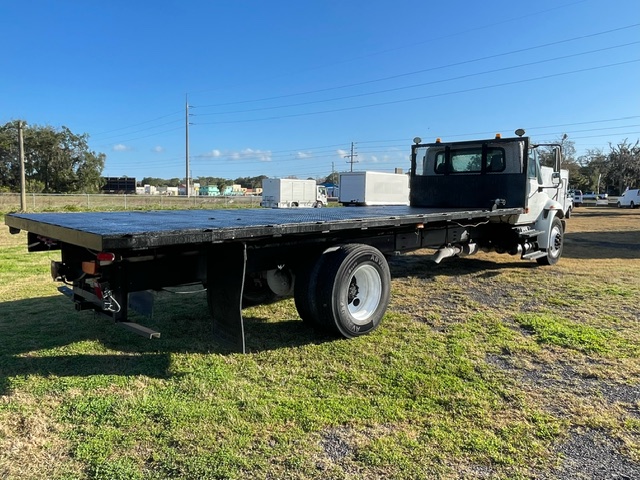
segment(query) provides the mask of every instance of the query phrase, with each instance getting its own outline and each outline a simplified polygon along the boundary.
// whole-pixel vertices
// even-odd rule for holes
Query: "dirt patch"
[[[536,477],[540,479],[581,479],[632,480],[640,478],[640,464],[620,454],[622,442],[612,438],[604,432],[592,429],[572,429],[567,440],[558,445],[557,451],[561,454],[560,464],[549,472],[543,473]]]

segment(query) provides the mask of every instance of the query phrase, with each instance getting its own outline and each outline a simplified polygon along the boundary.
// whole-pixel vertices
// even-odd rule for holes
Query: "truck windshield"
[[[450,149],[450,160],[447,166],[446,151],[442,150],[435,154],[434,171],[437,174],[452,173],[480,173],[483,169],[482,167],[484,162],[484,171],[489,172],[501,172],[505,170],[505,151],[501,148],[488,148],[483,162],[482,148],[478,147],[476,148]]]

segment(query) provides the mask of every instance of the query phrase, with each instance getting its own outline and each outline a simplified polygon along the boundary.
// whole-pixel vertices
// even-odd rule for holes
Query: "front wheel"
[[[635,205],[633,201],[631,201],[630,204],[630,208],[633,209],[635,208]]]
[[[557,217],[554,217],[551,226],[549,234],[549,242],[547,250],[547,255],[536,259],[537,263],[544,265],[555,265],[561,257],[563,249],[563,243],[564,231],[562,223]]]
[[[335,250],[326,252],[317,272],[317,301],[315,308],[319,323],[347,338],[364,335],[374,330],[380,323],[389,303],[391,278],[387,261],[380,251],[371,246],[362,244],[350,244],[341,246]]]

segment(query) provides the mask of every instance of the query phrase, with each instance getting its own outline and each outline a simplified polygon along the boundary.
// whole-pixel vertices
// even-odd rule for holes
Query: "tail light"
[[[101,252],[96,255],[96,259],[100,266],[110,265],[112,263],[116,260],[116,256],[114,253],[108,252]]]
[[[107,266],[113,263],[116,259],[116,254],[109,252],[101,252],[96,255],[96,259],[91,261],[82,261],[82,271],[89,275],[97,275],[100,266]]]

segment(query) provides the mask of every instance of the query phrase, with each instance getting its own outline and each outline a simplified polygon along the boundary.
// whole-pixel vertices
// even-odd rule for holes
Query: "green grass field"
[[[248,354],[228,354],[213,340],[204,295],[157,294],[154,318],[146,323],[162,332],[161,339],[147,341],[87,312],[75,312],[70,301],[58,294],[48,272],[50,259],[58,259],[58,253],[26,254],[26,234],[10,235],[5,227],[0,228],[0,477],[10,479],[202,479],[503,478],[560,477],[563,459],[560,446],[579,433],[597,431],[616,447],[616,455],[630,462],[640,462],[640,214],[636,211],[602,208],[580,208],[568,222],[564,256],[556,267],[542,267],[507,256],[484,254],[432,264],[426,251],[391,259],[392,302],[381,327],[370,335],[353,340],[336,340],[301,323],[291,299],[245,310]]]

